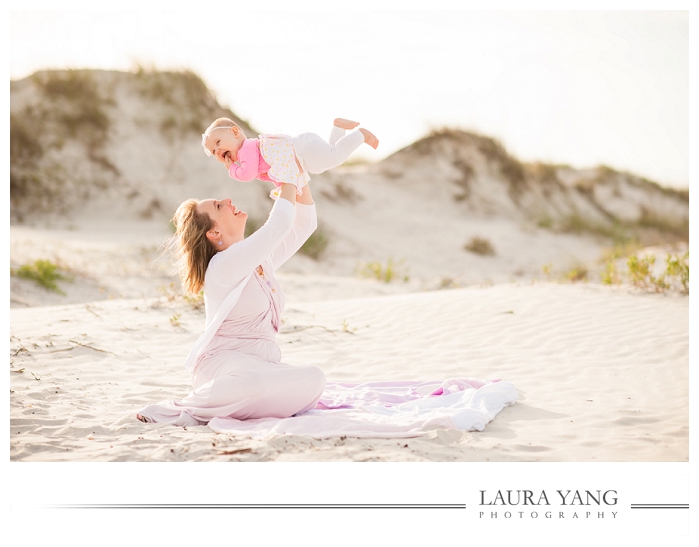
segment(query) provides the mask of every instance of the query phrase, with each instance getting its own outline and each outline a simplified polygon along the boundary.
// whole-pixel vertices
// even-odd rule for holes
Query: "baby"
[[[277,199],[281,183],[291,183],[296,185],[299,195],[310,179],[309,173],[317,174],[340,165],[364,142],[376,150],[379,141],[372,133],[362,127],[346,135],[345,132],[357,128],[358,122],[339,118],[335,119],[328,143],[315,133],[303,133],[293,137],[282,134],[263,134],[256,138],[248,139],[241,128],[228,118],[219,118],[210,125],[202,136],[202,145],[208,157],[214,155],[217,160],[225,164],[232,178],[242,181],[250,181],[256,178],[274,183],[277,188],[270,194],[273,199]]]

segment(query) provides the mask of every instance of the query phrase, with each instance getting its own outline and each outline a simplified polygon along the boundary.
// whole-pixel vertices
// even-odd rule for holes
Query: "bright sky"
[[[447,126],[473,130],[498,139],[519,160],[566,163],[578,168],[604,164],[644,176],[667,186],[689,187],[689,11],[375,11],[364,9],[352,11],[289,10],[235,11],[231,2],[227,8],[207,11],[13,11],[10,18],[10,78],[19,79],[41,69],[74,67],[131,70],[139,64],[160,69],[189,69],[199,74],[224,105],[262,132],[296,133],[310,131],[326,135],[335,116],[357,119],[380,138],[379,151],[364,147],[363,157],[378,160],[422,137],[431,129]]]

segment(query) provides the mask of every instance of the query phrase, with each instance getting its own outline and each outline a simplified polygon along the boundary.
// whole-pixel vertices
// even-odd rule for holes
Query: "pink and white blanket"
[[[260,439],[283,435],[305,435],[317,438],[339,437],[394,438],[417,437],[432,429],[457,429],[467,431],[481,431],[504,407],[514,403],[518,396],[514,385],[509,381],[492,380],[487,382],[471,379],[451,379],[444,381],[413,382],[409,381],[352,383],[329,383],[315,408],[290,418],[268,418],[245,420],[229,418],[214,418],[207,425],[216,432]]]

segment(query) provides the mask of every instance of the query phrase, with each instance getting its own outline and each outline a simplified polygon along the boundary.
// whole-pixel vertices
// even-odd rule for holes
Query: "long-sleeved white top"
[[[256,274],[255,270],[259,265],[269,274],[274,272],[292,256],[296,253],[317,227],[317,221],[315,205],[293,204],[285,199],[277,199],[267,221],[259,230],[243,240],[218,253],[212,258],[206,271],[204,295],[206,314],[206,328],[191,350],[184,364],[191,372],[196,367],[199,357],[203,354],[224,320],[228,318],[247,285]],[[281,294],[270,294],[271,302],[276,311],[275,316],[277,321],[283,307],[283,299]],[[276,332],[278,325],[273,325]]]

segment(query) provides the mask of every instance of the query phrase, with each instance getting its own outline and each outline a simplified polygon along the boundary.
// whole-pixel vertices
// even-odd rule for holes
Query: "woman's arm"
[[[296,196],[297,204],[295,214],[293,229],[287,235],[274,251],[272,255],[272,264],[275,271],[300,249],[317,227],[317,222],[316,209],[309,185],[308,184],[303,188],[301,196]]]
[[[296,187],[292,184],[282,184],[281,192],[273,207],[268,219],[262,227],[245,239],[232,245],[227,249],[216,254],[210,262],[206,275],[206,282],[207,291],[224,292],[235,286],[260,264],[269,258],[284,239],[293,227],[295,215]]]
[[[311,193],[310,186],[307,184],[303,187],[302,194],[296,198],[297,202],[302,204],[309,205],[313,205],[314,201]]]

